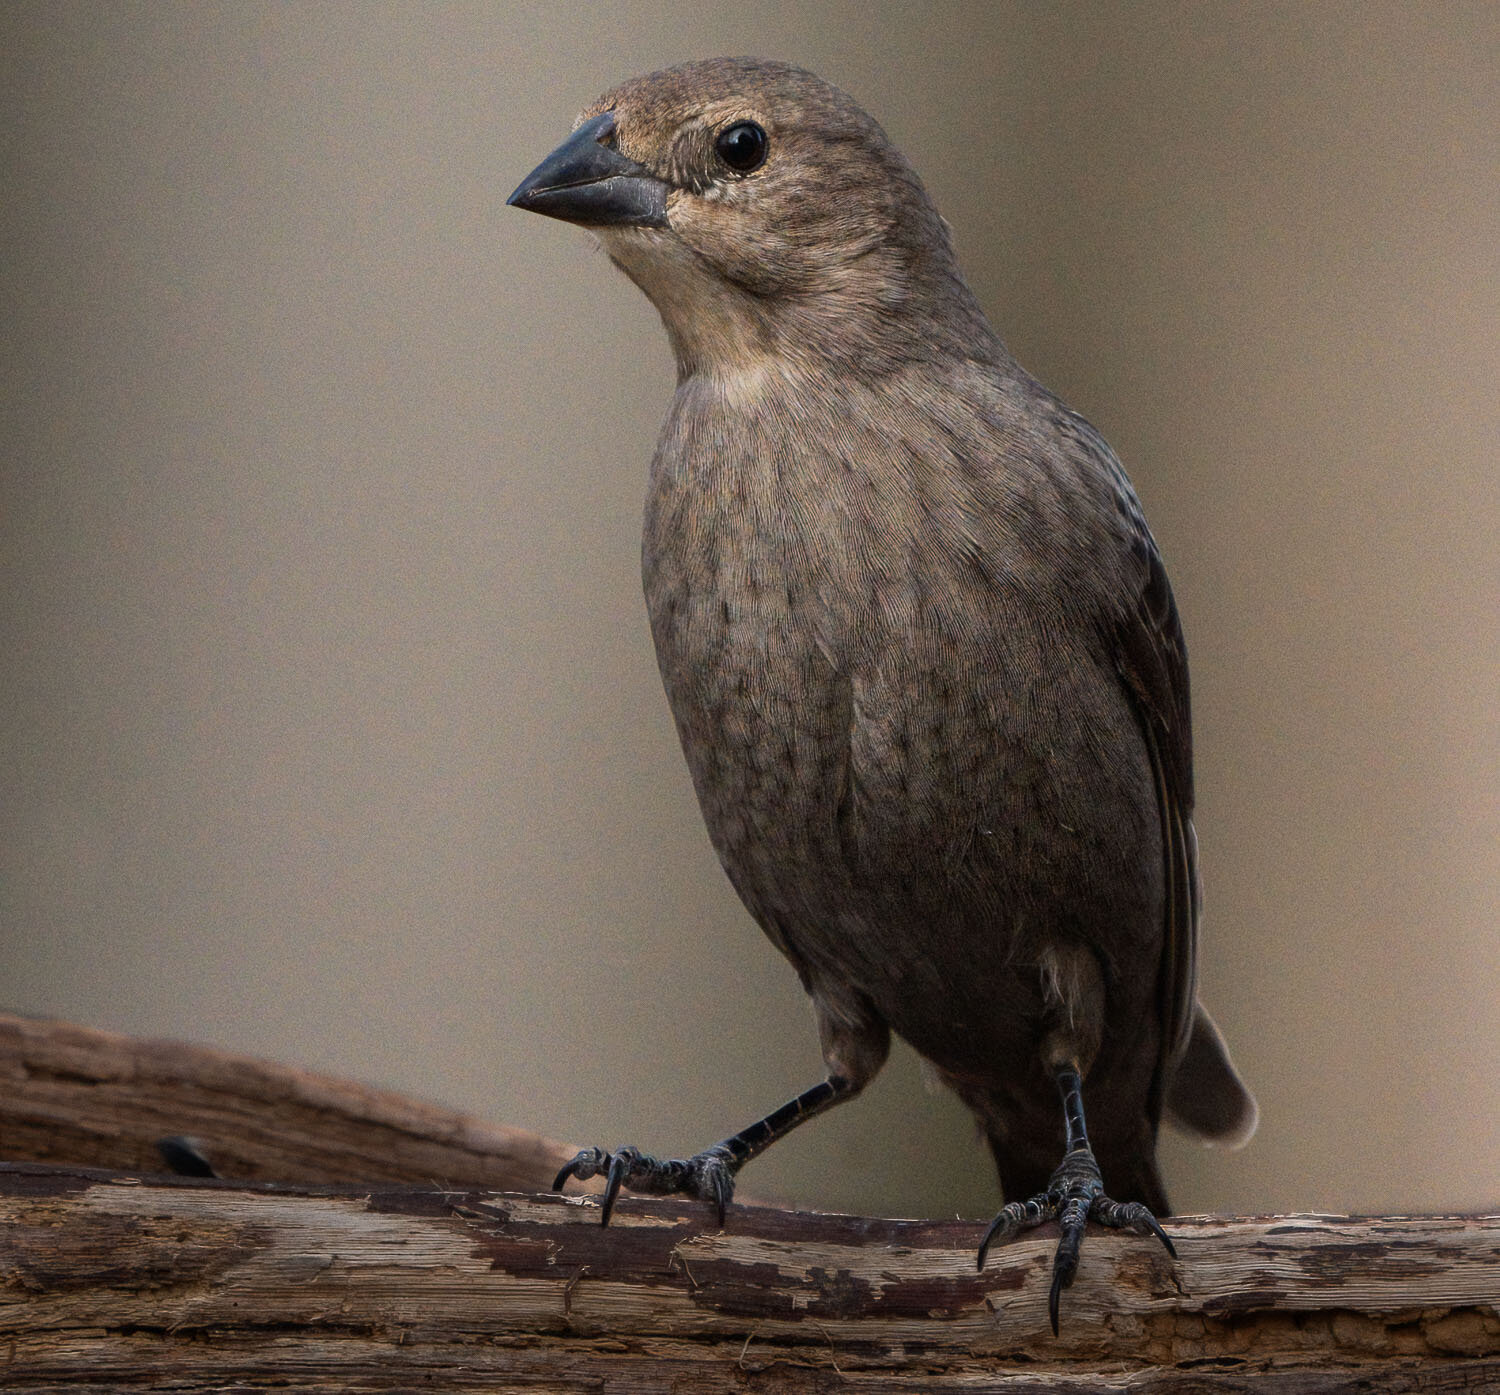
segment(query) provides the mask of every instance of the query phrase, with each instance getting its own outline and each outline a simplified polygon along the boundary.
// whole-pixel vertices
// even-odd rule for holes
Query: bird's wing
[[[1180,620],[1163,562],[1127,475],[1107,443],[1085,419],[1063,407],[1058,425],[1102,468],[1114,501],[1124,556],[1106,608],[1104,641],[1134,705],[1146,743],[1157,789],[1165,867],[1166,904],[1163,947],[1158,980],[1158,1012],[1162,1029],[1156,1087],[1158,1101],[1172,1065],[1183,1055],[1191,1033],[1196,993],[1196,960],[1201,901],[1197,840],[1191,817],[1194,805],[1188,664]]]
[[[1113,619],[1111,639],[1115,663],[1135,705],[1144,734],[1157,787],[1165,863],[1166,911],[1159,988],[1162,1066],[1167,1067],[1184,1052],[1191,1029],[1196,991],[1196,954],[1201,901],[1197,840],[1192,820],[1193,786],[1188,665],[1181,624],[1163,562],[1124,472],[1110,452],[1106,456],[1126,530],[1129,552],[1127,593]]]

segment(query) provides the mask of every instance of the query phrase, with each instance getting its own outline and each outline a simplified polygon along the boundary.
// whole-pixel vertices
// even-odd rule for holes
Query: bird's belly
[[[932,683],[920,657],[891,646],[877,671],[839,662],[812,616],[784,586],[728,596],[715,589],[648,594],[663,679],[713,845],[746,905],[806,978],[852,986],[923,1054],[955,1073],[1027,1048],[1043,1009],[1035,963],[1042,947],[1056,937],[1108,944],[1110,958],[1138,942],[1148,955],[1160,929],[1159,831],[1140,814],[1153,806],[1148,765],[1126,708],[1061,715],[1035,690],[1064,690],[1029,654],[1012,656],[1028,679],[1006,677],[1004,657],[991,665],[985,689],[956,703]]]
[[[665,688],[710,837],[737,890],[762,922],[805,918],[841,888],[836,812],[847,756],[850,703],[849,685],[828,662],[783,584],[773,594],[731,596],[705,588],[666,599],[648,593],[659,663]]]

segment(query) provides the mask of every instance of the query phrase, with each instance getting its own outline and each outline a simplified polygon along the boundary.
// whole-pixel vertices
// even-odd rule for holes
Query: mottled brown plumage
[[[1186,657],[1171,590],[1128,478],[1100,435],[1014,363],[961,278],[944,224],[913,171],[871,118],[841,91],[796,68],[753,60],[712,60],[638,78],[603,96],[511,201],[597,227],[608,255],[658,306],[678,363],[678,386],[651,466],[643,552],[645,590],[662,676],[714,847],[745,904],[799,973],[816,1007],[830,1082],[697,1159],[658,1162],[628,1150],[588,1150],[571,1170],[650,1190],[688,1190],[724,1203],[738,1165],[803,1118],[857,1091],[882,1065],[892,1029],[911,1043],[974,1110],[990,1138],[1009,1206],[996,1223],[1004,1235],[1073,1200],[1053,1294],[1070,1280],[1084,1215],[1146,1231],[1156,1225],[1139,1205],[1114,1210],[1082,1162],[1090,1144],[1111,1195],[1165,1213],[1154,1145],[1162,1109],[1204,1136],[1239,1142],[1254,1128],[1254,1106],[1194,994],[1198,895]],[[1085,1140],[1078,1080],[1090,1106]]]

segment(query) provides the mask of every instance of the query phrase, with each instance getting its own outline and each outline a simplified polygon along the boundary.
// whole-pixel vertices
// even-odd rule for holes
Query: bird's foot
[[[1120,1203],[1105,1195],[1100,1171],[1091,1150],[1086,1147],[1070,1150],[1050,1179],[1048,1190],[1022,1202],[1007,1203],[994,1218],[978,1248],[978,1268],[982,1271],[990,1244],[1002,1241],[1056,1218],[1062,1232],[1055,1255],[1049,1299],[1049,1315],[1054,1336],[1058,1334],[1060,1294],[1076,1276],[1086,1224],[1089,1219],[1109,1228],[1156,1236],[1175,1259],[1176,1249],[1149,1209],[1138,1202]]]
[[[728,1147],[719,1143],[687,1159],[658,1159],[629,1146],[611,1152],[596,1147],[582,1150],[559,1171],[552,1188],[559,1191],[570,1177],[583,1181],[598,1175],[606,1176],[601,1223],[607,1225],[622,1186],[647,1194],[695,1196],[715,1207],[720,1226],[724,1223],[725,1209],[733,1194],[738,1162]]]

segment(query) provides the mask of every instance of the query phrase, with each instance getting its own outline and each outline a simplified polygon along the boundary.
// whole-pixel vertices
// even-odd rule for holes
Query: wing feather
[[[1201,914],[1201,891],[1196,834],[1192,823],[1193,789],[1189,684],[1186,651],[1179,616],[1160,555],[1128,484],[1121,509],[1126,513],[1138,584],[1132,603],[1115,622],[1115,662],[1137,709],[1157,787],[1161,821],[1166,893],[1164,939],[1159,979],[1161,1038],[1161,1075],[1183,1054],[1191,1031],[1196,990],[1197,939]]]

